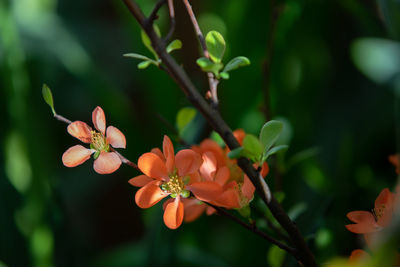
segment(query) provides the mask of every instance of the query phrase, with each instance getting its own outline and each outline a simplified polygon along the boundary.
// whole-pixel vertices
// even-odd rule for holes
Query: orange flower
[[[367,252],[361,249],[355,249],[357,250],[353,250],[349,258],[349,261],[352,262],[358,262],[362,260],[369,260],[371,257]]]
[[[353,211],[348,213],[347,216],[350,220],[357,224],[351,224],[345,226],[350,231],[354,233],[361,234],[368,234],[379,231],[390,224],[393,214],[395,194],[391,193],[387,187],[381,191],[375,202],[375,206],[372,213],[367,211]]]
[[[190,196],[190,191],[199,201],[210,201],[215,199],[221,194],[222,190],[221,186],[217,183],[213,181],[201,181],[198,171],[202,163],[202,159],[200,155],[191,149],[186,149],[179,151],[175,156],[173,146],[170,138],[164,135],[163,147],[163,151],[154,148],[151,152],[143,154],[138,161],[138,167],[145,174],[132,178],[129,182],[131,185],[141,187],[137,192],[135,198],[136,204],[142,208],[147,208],[151,207],[167,196],[169,195],[173,198],[168,200],[164,203],[164,214],[163,218],[166,226],[171,229],[176,229],[181,225],[184,215],[184,204],[181,200]]]
[[[63,154],[62,159],[64,165],[68,167],[74,167],[81,164],[90,158],[90,156],[95,152],[94,170],[100,174],[108,174],[114,172],[120,167],[121,163],[119,156],[115,153],[110,151],[110,145],[115,148],[126,148],[126,141],[125,137],[120,130],[112,126],[106,127],[106,121],[104,112],[101,107],[97,106],[92,113],[92,119],[94,126],[97,131],[93,130],[85,122],[79,121],[75,121],[68,125],[67,130],[69,134],[83,142],[90,144],[90,149],[86,148],[81,145],[76,145],[70,148]]]
[[[399,174],[400,174],[400,154],[393,154],[388,157],[389,162],[395,166],[396,168],[396,173]]]

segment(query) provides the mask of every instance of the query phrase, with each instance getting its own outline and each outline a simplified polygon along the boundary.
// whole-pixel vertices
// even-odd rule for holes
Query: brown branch
[[[282,249],[293,255],[295,255],[296,249],[289,246],[279,241],[268,235],[259,229],[257,227],[255,224],[248,224],[244,222],[224,209],[220,207],[204,202],[208,205],[212,207],[216,210],[218,214],[226,217],[242,226],[263,238]]]
[[[121,162],[136,169],[140,171],[140,170],[136,164],[126,158],[114,149],[110,147],[110,150],[117,154],[118,156],[121,160]],[[56,114],[53,116],[58,120],[71,125],[72,121],[60,115]]]
[[[209,52],[207,48],[205,39],[203,34],[200,28],[191,6],[188,0],[182,0],[185,5],[193,25],[200,43],[201,45],[204,57],[208,58],[209,59],[210,57]],[[213,108],[217,109],[219,104],[218,96],[217,93],[217,89],[219,81],[216,78],[212,72],[207,73],[212,102]]]
[[[157,14],[161,7],[165,4],[167,0],[159,0],[156,4],[149,17],[147,21],[148,24],[152,25],[154,21],[155,20],[159,17],[158,16]]]
[[[281,13],[280,7],[276,5],[275,0],[271,0],[270,2],[269,27],[267,40],[266,53],[265,59],[262,65],[263,69],[263,74],[264,80],[263,78],[264,88],[264,114],[267,121],[271,119],[270,95],[270,84],[271,70],[272,58],[274,47],[275,36],[277,23],[279,17]]]
[[[169,15],[170,19],[170,28],[168,33],[164,39],[164,42],[167,43],[171,38],[175,30],[175,16],[174,5],[173,1],[175,0],[168,0]]]
[[[239,147],[239,144],[233,135],[232,131],[222,118],[217,110],[210,107],[204,99],[199,93],[185,72],[170,55],[166,52],[161,39],[156,34],[152,26],[146,24],[146,19],[137,3],[129,0],[123,0],[128,9],[148,35],[152,42],[152,46],[167,69],[170,75],[179,86],[189,100],[202,114],[214,130],[220,135],[231,150]],[[247,175],[255,186],[258,193],[266,204],[276,219],[289,235],[292,243],[296,248],[295,258],[305,266],[317,266],[313,255],[307,246],[303,237],[296,225],[288,216],[276,199],[272,196],[268,199],[258,172],[254,168],[249,160],[245,158],[238,158],[238,164]]]

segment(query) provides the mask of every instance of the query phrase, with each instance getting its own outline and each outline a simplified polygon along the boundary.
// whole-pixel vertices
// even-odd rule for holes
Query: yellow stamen
[[[95,131],[91,131],[91,143],[94,148],[95,149],[99,151],[108,151],[109,149],[106,139],[103,134]]]

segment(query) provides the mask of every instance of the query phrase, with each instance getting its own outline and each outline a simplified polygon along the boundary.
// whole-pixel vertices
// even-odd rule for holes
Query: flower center
[[[378,207],[373,209],[373,214],[375,215],[376,219],[377,220],[378,220],[383,216],[385,209],[385,205],[381,204],[383,205],[381,205]]]
[[[180,195],[185,198],[189,196],[190,194],[189,190],[185,190],[185,183],[182,178],[176,174],[173,174],[168,177],[170,178],[168,182],[164,183],[161,187],[163,191],[168,193],[172,196],[171,197],[175,198]]]
[[[104,151],[108,152],[109,150],[109,146],[107,143],[106,139],[103,134],[95,131],[91,131],[91,146],[98,151]]]

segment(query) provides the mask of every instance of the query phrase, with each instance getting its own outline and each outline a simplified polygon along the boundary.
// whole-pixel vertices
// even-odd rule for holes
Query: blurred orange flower
[[[392,218],[394,207],[395,194],[391,193],[387,187],[381,191],[375,202],[375,206],[372,213],[367,211],[353,211],[348,213],[347,217],[356,224],[349,224],[345,227],[350,231],[354,233],[361,234],[367,234],[379,231],[390,224]]]
[[[217,198],[222,192],[222,187],[214,181],[208,180],[202,181],[199,173],[199,169],[203,162],[201,155],[190,149],[186,149],[179,151],[175,156],[173,146],[170,138],[164,135],[163,147],[163,151],[154,148],[151,152],[143,154],[138,161],[138,167],[145,174],[132,178],[129,182],[131,185],[141,187],[137,192],[135,196],[135,200],[137,205],[142,208],[150,208],[168,195],[173,197],[164,203],[164,214],[163,218],[166,226],[171,229],[176,229],[181,225],[185,212],[183,199],[189,197],[191,192],[198,201],[211,201]]]
[[[86,148],[81,145],[76,145],[65,151],[62,157],[63,164],[68,167],[74,167],[81,164],[90,158],[90,156],[95,152],[94,170],[100,174],[108,174],[117,170],[121,166],[121,161],[118,155],[114,152],[110,152],[110,145],[115,148],[126,148],[126,141],[125,137],[120,130],[112,126],[106,127],[106,121],[104,112],[102,108],[98,106],[94,110],[92,114],[92,119],[94,126],[97,131],[94,130],[84,122],[80,121],[75,121],[68,125],[67,130],[69,134],[83,142],[90,144],[90,148]]]

